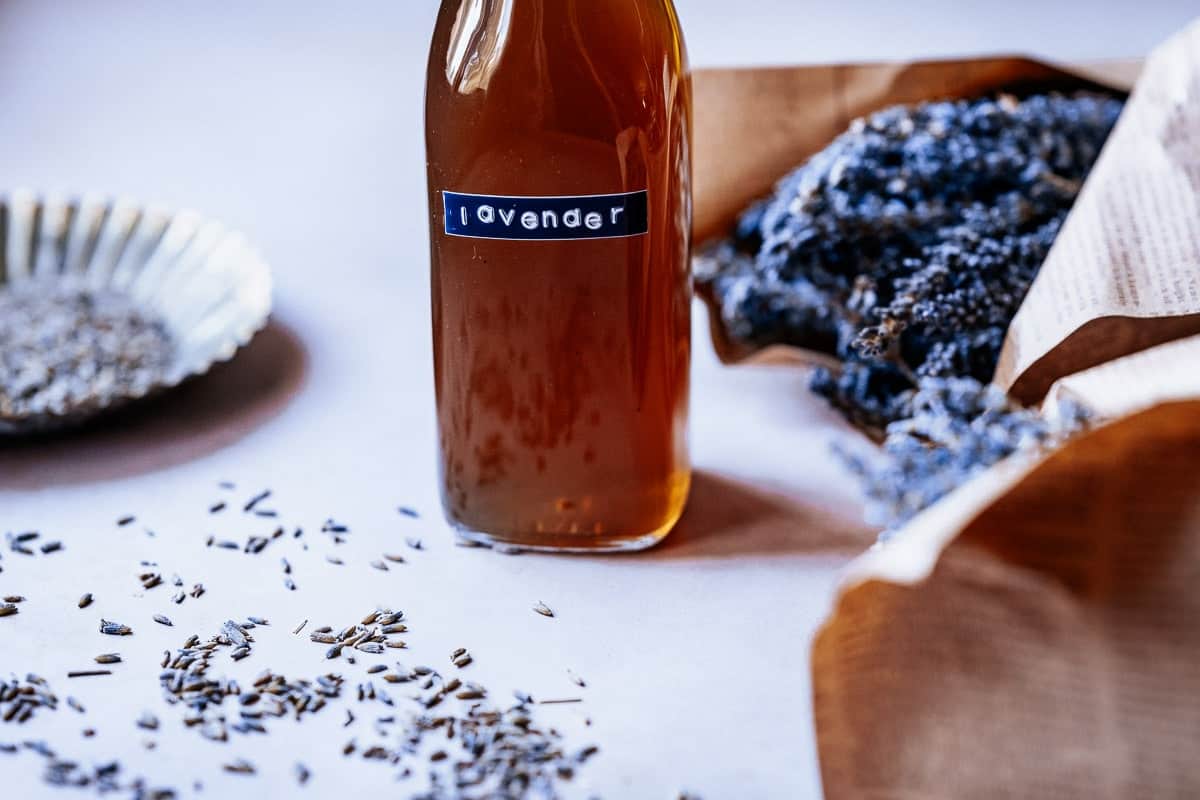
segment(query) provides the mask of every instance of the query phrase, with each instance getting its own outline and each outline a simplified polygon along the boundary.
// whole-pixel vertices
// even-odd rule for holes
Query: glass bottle
[[[432,268],[432,315],[443,503],[448,520],[467,538],[491,544],[560,551],[614,551],[647,548],[667,534],[683,510],[690,483],[687,426],[690,351],[691,85],[684,46],[672,0],[443,0],[428,65],[426,113]]]

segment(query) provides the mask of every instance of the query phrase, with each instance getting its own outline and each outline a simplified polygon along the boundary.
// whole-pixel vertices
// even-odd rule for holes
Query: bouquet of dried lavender
[[[892,531],[975,475],[1015,453],[1038,450],[1057,443],[1084,428],[1089,420],[1089,410],[1077,404],[1065,404],[1053,419],[1013,402],[999,387],[969,378],[927,378],[907,397],[908,416],[889,424],[881,451],[861,452],[839,447],[838,452],[861,481],[867,495],[867,519]]]
[[[817,369],[811,386],[855,424],[886,440],[882,459],[850,459],[873,502],[875,520],[893,527],[998,459],[1051,437],[1037,413],[1012,406],[998,389],[988,388],[1008,326],[1038,271],[1123,105],[1117,99],[1085,93],[933,103],[889,108],[858,122],[778,185],[775,195],[744,212],[732,237],[704,257],[699,279],[718,302],[722,323],[732,338],[750,345],[786,344],[836,356],[841,369]]]

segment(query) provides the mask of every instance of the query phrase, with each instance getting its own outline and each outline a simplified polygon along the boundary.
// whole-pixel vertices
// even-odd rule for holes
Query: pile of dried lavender
[[[178,795],[175,789],[151,787],[141,778],[127,780],[123,778],[121,765],[114,761],[88,767],[84,767],[77,761],[62,757],[43,741],[30,740],[23,742],[21,746],[0,744],[0,752],[15,753],[22,749],[35,753],[45,759],[44,779],[49,785],[73,788],[92,788],[101,795],[122,792],[134,800],[174,800]]]
[[[424,755],[429,788],[413,795],[414,800],[488,800],[492,798],[534,798],[549,800],[560,797],[559,788],[599,751],[594,745],[568,752],[558,731],[538,725],[535,707],[582,702],[578,698],[538,700],[523,692],[515,692],[516,703],[506,708],[490,704],[486,687],[457,677],[447,677],[431,667],[419,665],[410,669],[398,667],[382,677],[388,683],[416,683],[423,693],[411,697],[422,710],[399,721],[392,713],[375,720],[376,743],[362,747],[353,738],[343,748],[343,754],[398,767],[401,781],[414,777],[413,762]],[[392,698],[367,683],[358,687],[359,702],[378,700],[393,707]],[[453,668],[463,671],[474,662],[466,648],[458,648],[449,655]],[[457,710],[446,710],[447,703],[457,703]],[[345,725],[355,722],[351,714]]]
[[[431,788],[414,796],[414,800],[486,800],[490,798],[558,798],[560,782],[571,779],[577,770],[599,751],[593,745],[571,753],[564,749],[561,736],[552,728],[543,728],[536,723],[530,698],[524,697],[507,709],[499,709],[482,702],[472,702],[462,712],[418,716],[398,732],[399,746],[374,745],[363,750],[362,758],[397,764],[426,745],[436,748],[430,756],[429,777]],[[473,689],[457,695],[478,696],[483,690]]]
[[[21,724],[30,719],[40,710],[54,711],[58,706],[58,699],[45,680],[37,675],[29,674],[23,680],[14,676],[9,680],[0,680],[0,720],[7,722],[14,721]]]
[[[371,655],[382,655],[387,648],[404,649],[408,646],[405,641],[393,637],[408,631],[407,625],[401,621],[405,618],[403,612],[394,612],[389,609],[379,609],[365,616],[360,623],[349,625],[336,634],[331,626],[322,626],[315,629],[309,636],[311,642],[330,646],[325,655],[325,659],[336,659],[346,651],[357,651]],[[353,664],[353,657],[348,658]]]
[[[923,396],[952,392],[962,397],[957,408],[996,407],[986,396],[1007,328],[1036,275],[1121,109],[1121,101],[1097,95],[1079,94],[929,103],[889,108],[860,121],[779,184],[775,195],[745,212],[733,237],[702,258],[700,282],[718,302],[724,328],[736,339],[758,346],[780,342],[834,355],[842,362],[839,370],[818,369],[811,386],[854,423],[876,435],[914,439],[913,409],[922,407],[926,422],[943,406],[924,404]],[[876,504],[876,520],[893,527],[964,480],[1003,447],[993,448],[980,462],[961,457],[975,448],[929,437],[920,439],[926,455],[884,468],[858,470]],[[1045,437],[1031,435],[1012,438],[1013,450]],[[1014,428],[1029,420],[1029,413],[1011,407]],[[884,459],[904,448],[888,446]]]
[[[254,638],[250,632],[258,623],[248,621],[241,623],[230,620],[223,624],[221,632],[203,643],[193,634],[173,656],[169,651],[164,654],[159,680],[168,703],[184,705],[189,712],[184,718],[185,726],[198,728],[203,737],[216,741],[228,741],[230,731],[241,733],[267,733],[263,719],[291,715],[298,720],[305,714],[315,714],[325,707],[327,701],[340,696],[343,679],[335,674],[318,675],[314,681],[292,681],[265,669],[246,690],[236,680],[208,677],[214,655],[224,648],[231,648],[230,659],[237,662],[251,654]],[[239,721],[229,724],[222,708],[229,697],[237,704]]]
[[[380,607],[340,628],[301,621],[290,632],[297,637],[303,633],[322,648],[313,652],[313,663],[366,673],[356,684],[336,670],[297,680],[265,667],[253,679],[231,676],[236,661],[264,658],[255,634],[270,629],[268,620],[252,615],[224,622],[208,640],[194,634],[156,661],[159,686],[166,704],[181,710],[180,723],[210,741],[232,747],[240,736],[267,735],[277,726],[336,708],[345,714],[343,726],[356,736],[339,749],[344,756],[395,768],[394,779],[407,782],[410,796],[432,800],[482,800],[496,797],[553,800],[598,750],[594,745],[573,751],[558,730],[538,720],[538,708],[583,702],[577,697],[536,701],[521,691],[509,706],[491,704],[492,691],[480,683],[463,679],[476,660],[464,646],[451,651],[445,673],[428,666],[407,667],[388,658],[408,649],[409,624],[403,611]],[[152,788],[144,779],[125,779],[118,761],[89,766],[58,755],[47,743],[28,739],[20,744],[0,742],[0,754],[38,753],[46,759],[44,777],[47,783],[160,800],[177,796],[175,788]],[[0,681],[0,722],[26,723],[42,712],[57,712],[60,700],[41,677]],[[98,633],[108,642],[124,641],[122,637],[164,636],[175,624],[161,613],[151,616],[160,626],[134,627],[116,619],[98,618]],[[168,584],[154,561],[141,561],[136,580],[150,602],[160,597],[157,588]],[[272,528],[283,515],[262,505],[272,494],[264,489],[241,507],[246,515],[270,517]],[[259,774],[258,766],[243,758],[230,757],[222,767],[228,773],[247,777]],[[251,542],[283,540],[277,547],[309,549],[298,526],[292,536],[252,537]],[[89,657],[101,667],[128,668],[121,653],[88,651]],[[320,526],[336,546],[345,544],[349,526],[330,520]],[[161,730],[159,718],[146,710],[133,720],[138,729],[151,733]],[[0,615],[15,615],[26,598],[10,594],[1,598]],[[66,677],[105,680],[110,668],[69,671]],[[89,591],[71,605],[85,610],[104,601]],[[301,787],[309,783],[313,771],[298,763],[294,774]],[[36,540],[35,535],[12,535],[9,541],[23,548]],[[551,607],[539,602],[527,612],[554,618]],[[254,556],[264,548],[250,544],[228,548]],[[70,696],[64,704],[82,716],[88,711]],[[426,549],[420,538],[405,537],[413,552]],[[129,514],[117,520],[117,528],[129,528],[137,519]],[[209,515],[222,513],[228,502],[208,504]],[[148,737],[142,744],[153,750],[158,741]],[[192,597],[205,594],[202,584],[196,584]],[[384,556],[396,564],[406,563],[400,556]],[[182,588],[184,581],[176,575],[169,582]],[[411,509],[401,508],[404,517],[418,517]],[[97,734],[91,726],[82,732],[86,738]],[[576,686],[585,687],[585,681],[572,674]],[[237,488],[221,483],[223,491]]]
[[[0,418],[16,419],[48,413],[61,414],[76,409],[105,407],[122,398],[142,395],[163,377],[172,359],[173,343],[165,325],[119,293],[72,288],[59,281],[32,281],[0,291]]]

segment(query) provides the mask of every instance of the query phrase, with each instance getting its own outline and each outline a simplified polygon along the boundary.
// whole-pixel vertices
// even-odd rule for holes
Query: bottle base
[[[636,552],[652,548],[667,537],[682,516],[690,494],[691,470],[682,470],[669,486],[664,498],[661,494],[655,499],[660,503],[665,502],[665,514],[653,514],[651,520],[662,522],[657,527],[645,533],[632,534],[617,532],[570,533],[563,530],[530,530],[524,525],[513,530],[485,530],[477,523],[461,519],[444,505],[443,510],[446,519],[461,542],[512,553],[529,551],[536,552],[570,554],[603,554]]]
[[[602,554],[635,552],[650,549],[665,539],[678,520],[677,515],[660,528],[646,534],[637,536],[586,536],[555,534],[507,536],[476,530],[451,521],[458,538],[465,542],[511,553],[526,552],[536,552],[566,554]]]

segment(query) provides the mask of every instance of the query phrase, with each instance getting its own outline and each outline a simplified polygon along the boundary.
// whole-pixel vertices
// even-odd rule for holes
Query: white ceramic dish
[[[213,364],[229,359],[267,324],[271,308],[272,281],[269,267],[244,236],[192,211],[171,212],[118,199],[88,196],[75,199],[41,196],[27,190],[15,190],[0,199],[0,291],[25,281],[62,280],[84,288],[118,291],[163,320],[175,345],[169,367],[159,382],[108,398],[105,402],[73,406],[24,416],[0,416],[0,434],[27,434],[75,425],[96,414],[177,385],[209,370]]]

